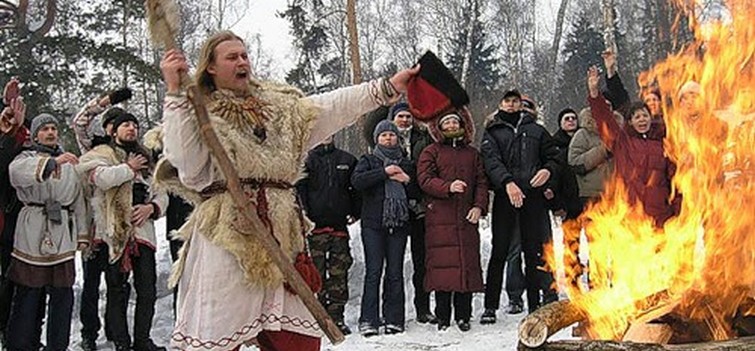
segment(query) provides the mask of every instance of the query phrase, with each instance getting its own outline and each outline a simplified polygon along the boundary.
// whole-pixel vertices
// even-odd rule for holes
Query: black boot
[[[80,346],[83,351],[93,351],[97,350],[96,338],[88,337],[82,337],[82,342],[81,340]]]
[[[350,335],[352,332],[350,328],[342,321],[338,321],[337,320],[336,325],[342,333],[342,334],[346,335]]]
[[[115,350],[118,351],[132,351],[131,345],[127,344],[129,343],[118,342],[114,342]]]
[[[167,348],[165,347],[155,345],[153,341],[151,339],[147,339],[145,340],[135,341],[133,347],[133,351],[167,351]]]

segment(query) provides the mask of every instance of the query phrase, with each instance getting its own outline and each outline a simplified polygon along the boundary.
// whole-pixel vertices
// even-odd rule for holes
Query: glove
[[[127,100],[131,98],[132,96],[132,92],[130,88],[126,87],[114,91],[109,94],[109,98],[111,105],[115,105],[119,103]]]

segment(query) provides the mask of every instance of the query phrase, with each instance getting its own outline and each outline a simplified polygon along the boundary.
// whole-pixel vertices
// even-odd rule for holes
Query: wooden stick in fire
[[[737,339],[701,343],[668,345],[607,341],[580,341],[574,340],[550,342],[537,349],[540,351],[720,351],[724,350],[729,351],[751,351],[755,350],[755,337],[746,337]],[[526,351],[526,347],[520,345],[519,350]]]
[[[251,203],[242,189],[238,173],[221,144],[210,122],[203,95],[195,86],[187,86],[187,95],[196,113],[202,140],[209,148],[211,153],[216,160],[226,180],[229,193],[242,217],[238,223],[240,232],[251,234],[260,242],[275,264],[281,271],[286,281],[312,314],[323,331],[334,345],[344,341],[343,335],[298,272],[289,261],[272,236],[265,231],[253,230],[247,230],[254,221],[255,212]],[[179,30],[179,11],[173,0],[148,0],[146,4],[149,27],[153,42],[167,50],[177,48],[175,37]],[[181,78],[182,86],[186,87],[189,80],[188,74],[184,73]]]
[[[542,346],[549,337],[572,324],[583,321],[587,318],[587,313],[575,304],[569,301],[558,301],[544,306],[526,317],[521,321],[518,331],[520,343],[525,347],[534,349]],[[652,294],[640,300],[632,302],[630,305],[639,310],[646,310],[655,306],[668,300],[669,296],[667,290],[665,290]],[[621,310],[629,306],[617,306],[615,310]]]

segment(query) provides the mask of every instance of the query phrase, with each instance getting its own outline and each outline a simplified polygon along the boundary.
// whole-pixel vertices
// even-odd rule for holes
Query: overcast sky
[[[274,75],[278,78],[282,78],[286,71],[292,68],[294,64],[294,55],[291,44],[292,38],[289,34],[288,22],[276,16],[276,12],[285,10],[287,2],[286,0],[250,0],[250,7],[245,16],[232,29],[243,37],[256,33],[260,33],[262,37],[262,45],[273,58],[278,70]],[[540,16],[538,23],[538,34],[549,41],[552,40],[554,22],[560,0],[537,0]]]

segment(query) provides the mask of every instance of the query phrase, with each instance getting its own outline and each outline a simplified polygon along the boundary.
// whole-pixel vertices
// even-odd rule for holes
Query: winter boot
[[[495,324],[497,320],[496,314],[496,310],[494,309],[485,309],[485,310],[480,319],[480,324]]]
[[[83,337],[80,346],[83,351],[93,351],[97,350],[96,338],[88,337]]]
[[[434,324],[438,323],[438,318],[437,320],[436,316],[429,312],[425,312],[421,313],[418,313],[416,320],[419,324],[428,324],[426,323]]]
[[[352,332],[350,328],[342,321],[337,321],[335,324],[344,335],[350,335]]]
[[[368,337],[375,336],[379,334],[379,329],[373,326],[369,323],[364,322],[359,325],[359,330],[360,334],[364,337]]]
[[[133,351],[167,351],[167,348],[165,347],[155,345],[153,341],[150,339],[145,339],[147,340],[143,340],[135,341],[133,347]]]
[[[458,327],[460,331],[465,332],[469,331],[471,328],[471,326],[469,320],[458,320],[457,323]]]

